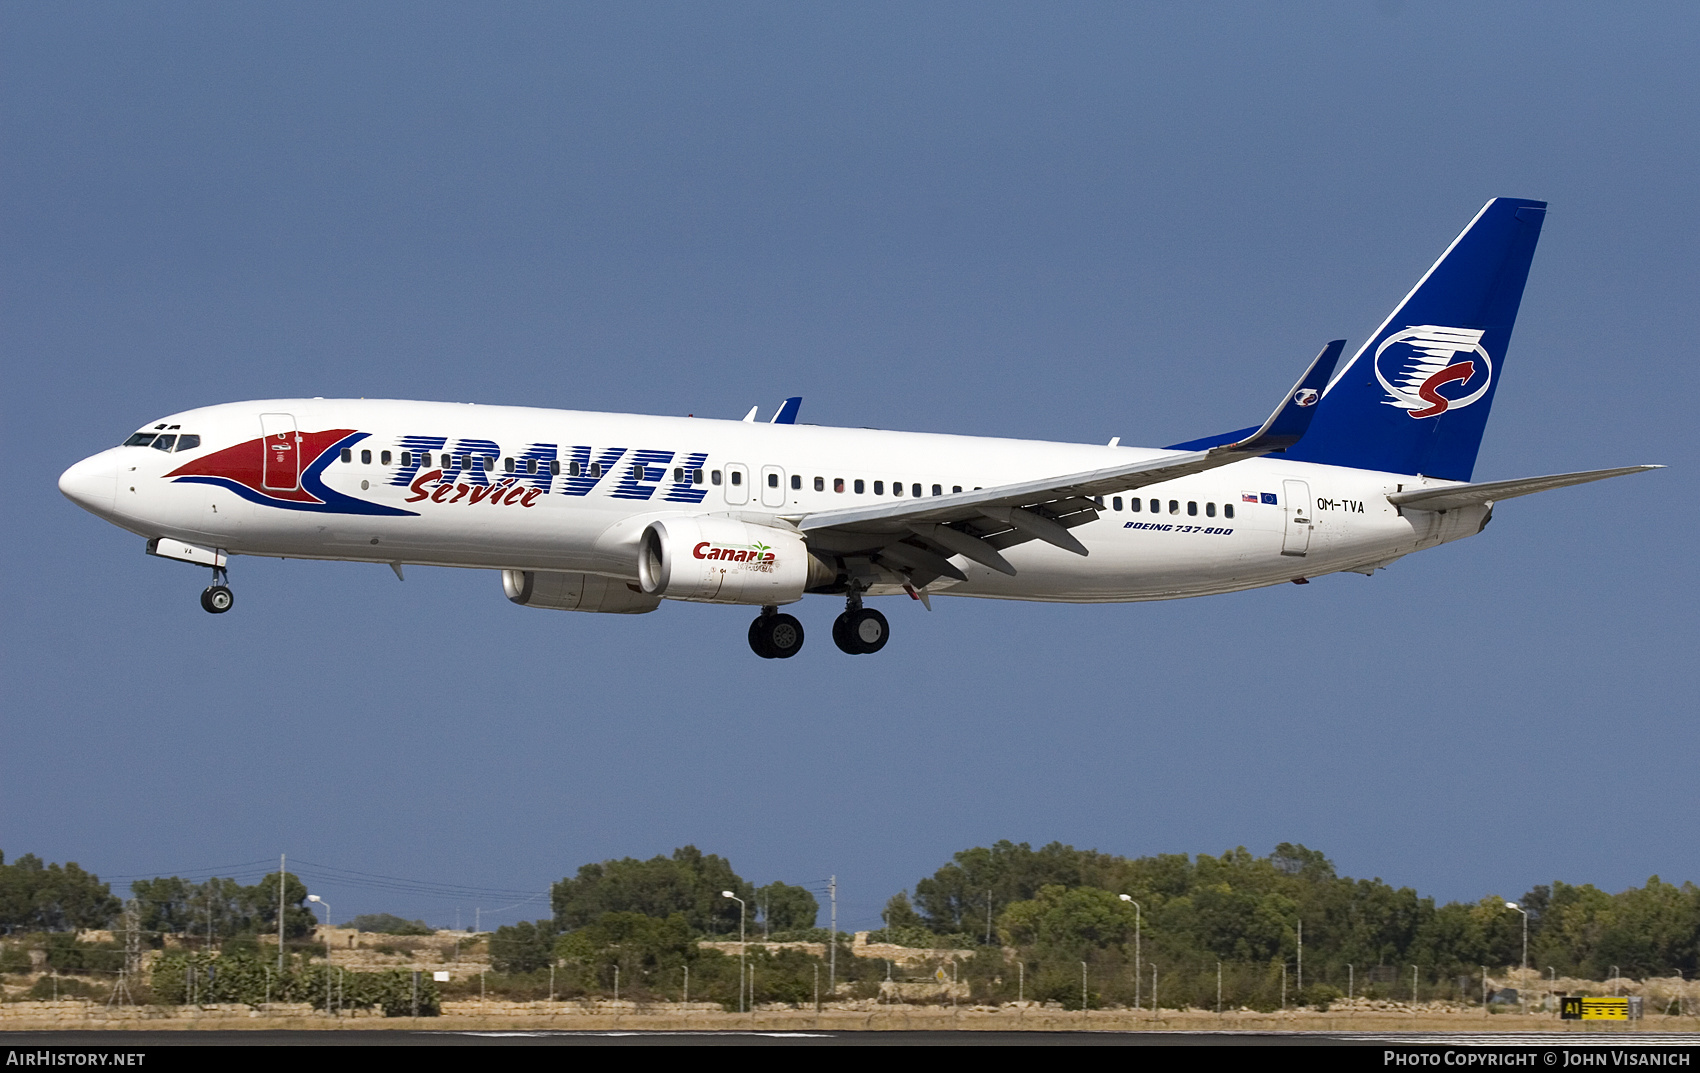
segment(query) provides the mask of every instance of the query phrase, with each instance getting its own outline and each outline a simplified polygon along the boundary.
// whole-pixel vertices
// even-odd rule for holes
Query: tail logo
[[[1294,397],[1295,404],[1300,407],[1310,407],[1315,405],[1321,394],[1315,389],[1305,388],[1299,390]]]
[[[1480,400],[1491,386],[1493,370],[1491,358],[1481,344],[1483,330],[1429,325],[1410,326],[1389,336],[1376,351],[1374,366],[1377,378],[1389,397],[1383,404],[1406,410],[1413,419],[1433,418],[1451,409],[1466,407]],[[1439,389],[1452,384],[1445,395]]]

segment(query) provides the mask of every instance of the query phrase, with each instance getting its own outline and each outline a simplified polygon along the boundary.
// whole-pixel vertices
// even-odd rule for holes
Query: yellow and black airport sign
[[[1630,999],[1625,997],[1600,997],[1564,996],[1561,1000],[1561,1019],[1572,1020],[1589,1020],[1626,1021],[1630,1019]]]

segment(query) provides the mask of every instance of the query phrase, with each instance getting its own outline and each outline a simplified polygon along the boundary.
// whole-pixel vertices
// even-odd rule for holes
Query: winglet
[[[743,423],[753,423],[757,414],[759,406],[752,406],[752,407],[742,420]]]
[[[774,415],[770,422],[774,424],[795,424],[803,397],[798,396],[785,399],[778,411]]]
[[[1306,432],[1316,412],[1316,405],[1338,362],[1345,343],[1344,339],[1328,342],[1270,418],[1249,437],[1217,449],[1241,453],[1249,450],[1264,453],[1282,449],[1298,442]]]

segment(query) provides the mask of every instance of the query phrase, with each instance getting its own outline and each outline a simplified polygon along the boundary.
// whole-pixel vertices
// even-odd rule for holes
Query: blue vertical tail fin
[[[1546,209],[1546,202],[1507,198],[1491,199],[1327,387],[1305,438],[1286,452],[1287,459],[1464,481],[1470,479]]]

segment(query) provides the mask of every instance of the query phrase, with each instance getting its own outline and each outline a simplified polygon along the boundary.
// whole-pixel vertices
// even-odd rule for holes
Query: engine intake
[[[647,595],[687,601],[755,605],[787,604],[800,600],[806,588],[832,582],[832,573],[810,555],[805,539],[795,531],[748,523],[725,517],[665,517],[649,524],[640,540],[638,569],[640,588]]]

